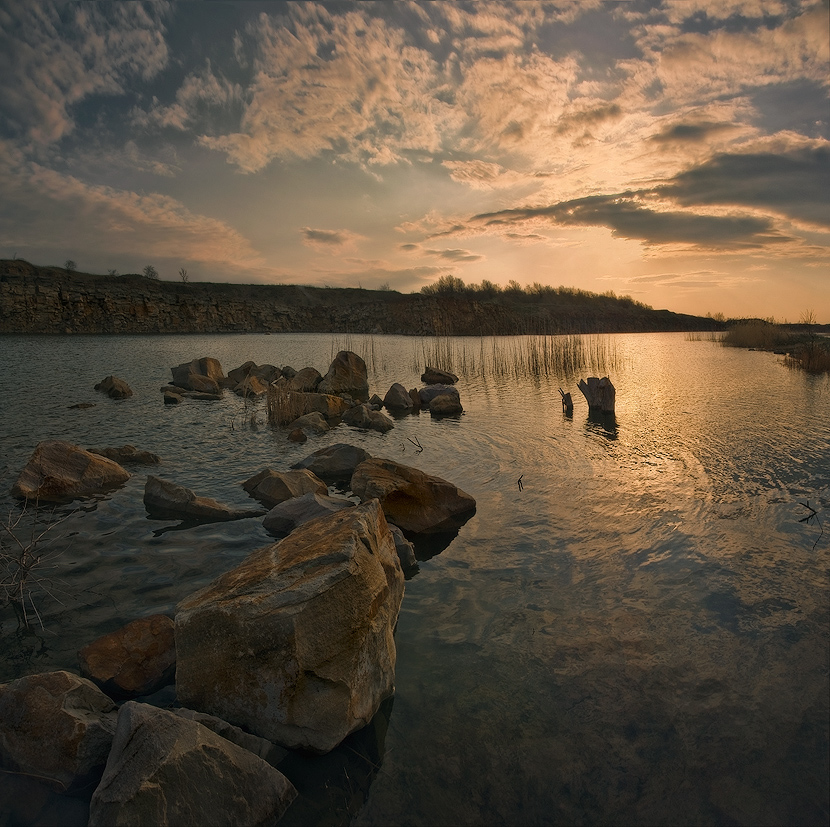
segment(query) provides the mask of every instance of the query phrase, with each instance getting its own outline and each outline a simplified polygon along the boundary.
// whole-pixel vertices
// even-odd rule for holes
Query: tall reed
[[[481,338],[476,346],[468,339],[439,336],[422,342],[420,351],[415,360],[419,367],[423,364],[464,375],[497,376],[501,377],[572,376],[585,371],[604,375],[620,367],[620,361],[613,343],[609,338],[599,335],[570,334],[566,335],[531,335]]]
[[[267,423],[272,426],[283,426],[289,424],[305,413],[305,403],[300,394],[290,391],[286,380],[282,379],[269,385],[266,399]]]

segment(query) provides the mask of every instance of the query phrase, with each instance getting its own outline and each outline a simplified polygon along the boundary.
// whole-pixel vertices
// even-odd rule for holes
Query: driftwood
[[[590,377],[586,380],[580,380],[578,386],[588,402],[589,409],[602,411],[604,413],[615,413],[615,388],[608,377],[604,377],[600,379],[596,377]]]
[[[563,411],[567,414],[573,414],[573,402],[572,397],[570,393],[565,393],[560,387],[559,391],[562,399]]]

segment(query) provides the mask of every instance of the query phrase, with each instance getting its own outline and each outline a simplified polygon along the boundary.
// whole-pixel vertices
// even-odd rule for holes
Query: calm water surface
[[[616,353],[617,418],[592,422],[574,377],[524,378],[465,375],[458,384],[466,414],[438,421],[425,414],[401,417],[389,434],[365,433],[343,425],[298,447],[283,432],[253,425],[239,397],[165,407],[159,391],[173,365],[201,356],[218,357],[226,371],[246,361],[326,369],[336,350],[349,345],[369,362],[371,391],[383,396],[393,381],[416,387],[423,365],[420,340],[402,337],[250,336],[2,338],[0,474],[2,514],[17,515],[7,491],[40,439],[61,438],[88,447],[132,445],[161,454],[163,465],[152,472],[231,505],[251,504],[239,484],[264,466],[281,470],[326,443],[349,442],[448,479],[477,498],[478,511],[445,550],[420,548],[419,572],[408,580],[397,632],[397,692],[371,725],[324,759],[290,755],[281,766],[302,792],[283,820],[287,824],[433,825],[438,824],[826,824],[828,820],[828,552],[830,548],[830,379],[789,371],[771,354],[727,349],[677,333],[609,336]],[[173,612],[177,602],[272,539],[257,520],[187,527],[148,518],[142,500],[146,469],[137,468],[127,485],[101,500],[81,503],[54,531],[50,594],[34,591],[44,628],[20,629],[12,611],[3,610],[0,681],[63,667],[77,672],[77,650],[92,639],[146,613]],[[91,390],[108,373],[127,379],[136,397],[113,402]],[[0,823],[26,822],[10,801],[21,794],[8,777],[0,781]],[[50,804],[55,821],[84,823],[83,805],[64,799]],[[574,415],[562,415],[558,387],[574,393]],[[70,411],[80,401],[96,407]]]

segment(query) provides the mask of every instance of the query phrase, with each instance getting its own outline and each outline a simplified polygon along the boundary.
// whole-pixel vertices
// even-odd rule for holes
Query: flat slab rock
[[[145,704],[130,701],[121,706],[111,750],[102,779],[90,802],[89,827],[118,827],[130,825],[152,825],[160,827],[177,827],[181,825],[257,825],[273,823],[280,818],[298,793],[280,772],[256,755],[220,736],[198,722]]]
[[[312,520],[332,514],[343,509],[353,507],[354,503],[342,497],[334,497],[312,491],[300,496],[285,500],[272,508],[265,516],[263,520],[263,526],[270,533],[277,537],[285,537],[300,526]]]
[[[327,495],[328,491],[327,485],[308,469],[291,470],[283,472],[266,468],[242,483],[243,489],[251,496],[270,508],[292,498],[301,496],[310,492]]]
[[[151,694],[173,682],[175,677],[175,647],[173,619],[165,615],[156,614],[133,621],[121,628],[99,638],[81,649],[79,653],[80,672],[82,676],[91,680],[109,696],[120,700]]]
[[[379,500],[387,518],[404,531],[415,534],[445,533],[456,530],[475,513],[476,503],[474,498],[451,483],[439,477],[427,474],[420,470],[388,459],[372,458],[357,466],[351,480],[351,489],[363,502],[375,498]]]
[[[121,486],[130,478],[130,474],[119,464],[107,458],[90,452],[68,442],[57,440],[47,440],[39,443],[11,490],[12,496],[44,502],[61,502],[101,494]]]
[[[327,753],[352,732],[368,724],[383,700],[393,694],[396,653],[393,632],[403,596],[404,579],[391,531],[376,500],[303,525],[282,541],[255,551],[238,566],[180,603],[176,612],[177,696],[182,705],[214,715],[283,746]]]
[[[261,516],[266,512],[260,509],[236,509],[218,502],[210,498],[198,496],[191,490],[149,474],[145,485],[144,502],[148,512],[152,515],[204,522],[230,521]]]

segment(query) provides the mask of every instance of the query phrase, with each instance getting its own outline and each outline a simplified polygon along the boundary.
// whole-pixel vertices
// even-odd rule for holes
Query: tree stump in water
[[[591,410],[599,410],[605,413],[615,413],[615,388],[608,377],[604,377],[600,379],[596,377],[590,377],[586,380],[579,380],[578,387],[585,397]]]
[[[573,404],[572,397],[570,393],[565,393],[560,387],[559,391],[562,398],[563,410],[566,414],[573,414]]]

